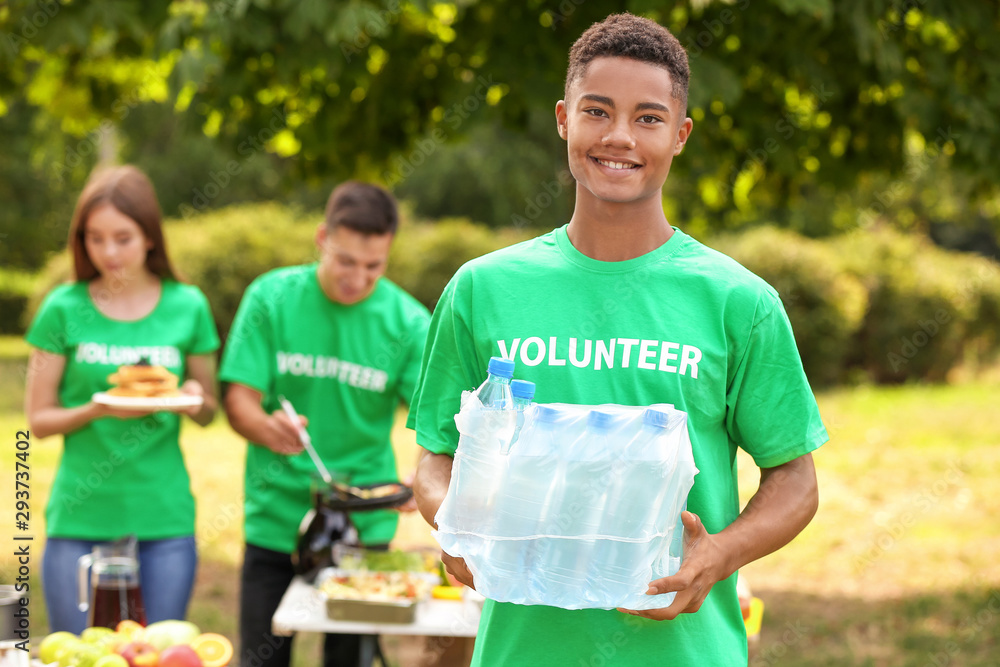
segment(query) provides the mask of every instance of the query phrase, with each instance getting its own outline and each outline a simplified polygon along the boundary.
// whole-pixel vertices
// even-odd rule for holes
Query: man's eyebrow
[[[615,105],[612,99],[608,97],[594,94],[585,94],[580,98],[583,99],[588,100],[602,104],[615,109]]]
[[[643,102],[636,105],[635,109],[636,111],[645,110],[655,110],[663,112],[667,114],[670,114],[670,109],[664,105],[659,103],[649,102]]]

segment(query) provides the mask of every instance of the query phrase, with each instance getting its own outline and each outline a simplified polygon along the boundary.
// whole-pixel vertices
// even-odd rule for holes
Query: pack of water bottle
[[[687,414],[666,403],[649,406],[533,404],[534,384],[512,379],[514,362],[496,357],[490,359],[488,380],[475,392],[464,392],[456,422],[460,435],[448,493],[436,516],[435,538],[447,553],[464,558],[474,576],[478,592],[497,601],[555,606],[568,609],[611,608],[651,609],[669,606],[675,594],[644,595],[649,582],[675,573],[680,566],[683,528],[679,520],[696,473],[687,427]]]

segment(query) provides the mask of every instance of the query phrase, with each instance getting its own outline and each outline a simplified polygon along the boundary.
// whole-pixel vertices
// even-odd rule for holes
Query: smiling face
[[[84,228],[84,245],[86,252],[98,273],[105,277],[114,277],[126,280],[136,277],[146,270],[147,253],[153,248],[153,243],[147,238],[139,224],[109,203],[105,203],[94,208],[87,218]]]
[[[369,296],[374,289],[378,279],[385,273],[393,234],[366,234],[338,225],[332,231],[324,224],[318,228],[316,240],[321,252],[319,271],[319,280],[324,293],[334,301],[347,305],[358,303]]]
[[[567,99],[556,103],[557,128],[568,146],[569,167],[578,184],[577,206],[607,202],[624,204],[651,203],[660,206],[661,191],[669,172],[673,157],[681,152],[692,128],[692,121],[685,117],[681,102],[672,96],[672,80],[666,69],[649,63],[622,57],[599,57],[590,62],[582,76],[571,84]]]

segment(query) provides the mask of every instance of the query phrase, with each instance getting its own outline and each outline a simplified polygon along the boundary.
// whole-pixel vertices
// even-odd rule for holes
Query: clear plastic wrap
[[[675,573],[680,565],[681,526],[679,518],[696,474],[687,427],[687,414],[666,404],[643,407],[604,405],[534,404],[523,411],[523,426],[515,431],[515,411],[485,410],[475,394],[465,391],[456,421],[460,437],[448,493],[436,516],[435,538],[447,553],[464,558],[474,576],[478,592],[497,601],[555,606],[569,609],[618,607],[645,609],[669,606],[674,594],[644,595],[650,581]]]

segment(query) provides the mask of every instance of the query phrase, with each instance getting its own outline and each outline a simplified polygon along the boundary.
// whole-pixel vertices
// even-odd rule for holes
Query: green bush
[[[877,229],[848,235],[835,240],[832,245],[841,255],[845,269],[863,282],[869,294],[869,309],[856,338],[850,363],[864,369],[875,382],[888,383],[919,379],[937,382],[945,380],[949,371],[964,361],[985,360],[997,351],[996,331],[1000,323],[1000,277],[995,263],[977,256],[941,250],[922,237],[911,234],[906,235],[887,229]]]
[[[275,203],[235,205],[195,216],[183,221],[170,221],[165,227],[171,257],[186,280],[200,287],[208,298],[221,336],[225,339],[245,289],[258,276],[274,268],[305,263],[315,260],[318,256],[314,235],[321,218],[314,215],[309,216]]]
[[[36,276],[27,272],[5,269],[0,269],[0,334],[22,334],[25,330],[24,317],[31,297],[35,289]]]
[[[708,244],[735,259],[767,282],[778,291],[790,320],[806,374],[813,385],[827,385],[843,380],[845,364],[853,337],[861,324],[867,305],[867,293],[862,283],[840,268],[837,256],[830,245],[771,227],[762,227],[737,235],[726,235],[711,239]]]
[[[493,251],[532,237],[535,233],[526,231],[504,230],[492,230],[464,219],[445,219],[433,224],[425,223],[403,224],[391,252],[387,275],[432,311],[445,286],[460,266],[467,261]]]

